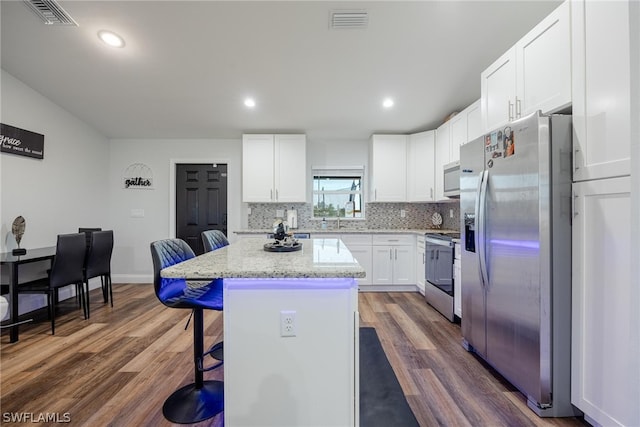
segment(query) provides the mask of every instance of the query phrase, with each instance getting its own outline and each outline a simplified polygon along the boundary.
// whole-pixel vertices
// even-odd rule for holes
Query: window
[[[349,219],[357,218],[364,219],[363,187],[363,180],[364,168],[338,169],[317,169],[313,168],[313,214],[314,218],[333,218],[337,217]]]

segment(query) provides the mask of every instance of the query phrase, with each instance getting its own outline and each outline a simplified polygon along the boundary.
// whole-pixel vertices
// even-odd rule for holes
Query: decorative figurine
[[[23,235],[25,231],[26,223],[25,219],[21,216],[19,216],[12,222],[12,233],[16,241],[18,248],[12,250],[12,255],[22,255],[26,254],[26,249],[20,248],[20,243]]]

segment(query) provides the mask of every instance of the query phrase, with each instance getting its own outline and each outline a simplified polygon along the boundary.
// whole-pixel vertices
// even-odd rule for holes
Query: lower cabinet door
[[[572,231],[573,246],[572,251],[572,357],[571,394],[572,403],[585,413],[585,417],[591,424],[607,426],[640,426],[640,406],[637,401],[640,394],[640,365],[638,361],[640,346],[640,319],[638,315],[639,285],[638,273],[637,228],[638,215],[632,215],[631,178],[623,177],[574,183],[573,188],[575,204]]]

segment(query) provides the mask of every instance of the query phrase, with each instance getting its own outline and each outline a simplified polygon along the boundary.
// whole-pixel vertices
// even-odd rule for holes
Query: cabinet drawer
[[[357,245],[361,245],[372,246],[372,236],[368,234],[341,234],[340,238],[348,247]]]
[[[413,245],[415,241],[415,237],[411,235],[372,235],[372,245]]]

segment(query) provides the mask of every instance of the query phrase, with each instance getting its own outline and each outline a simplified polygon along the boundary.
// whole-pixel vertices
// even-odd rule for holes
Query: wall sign
[[[122,177],[123,183],[123,188],[128,189],[153,189],[153,173],[150,167],[142,163],[135,163],[128,166],[125,170]]]
[[[1,152],[39,159],[43,159],[44,145],[44,135],[0,123],[0,140]]]

